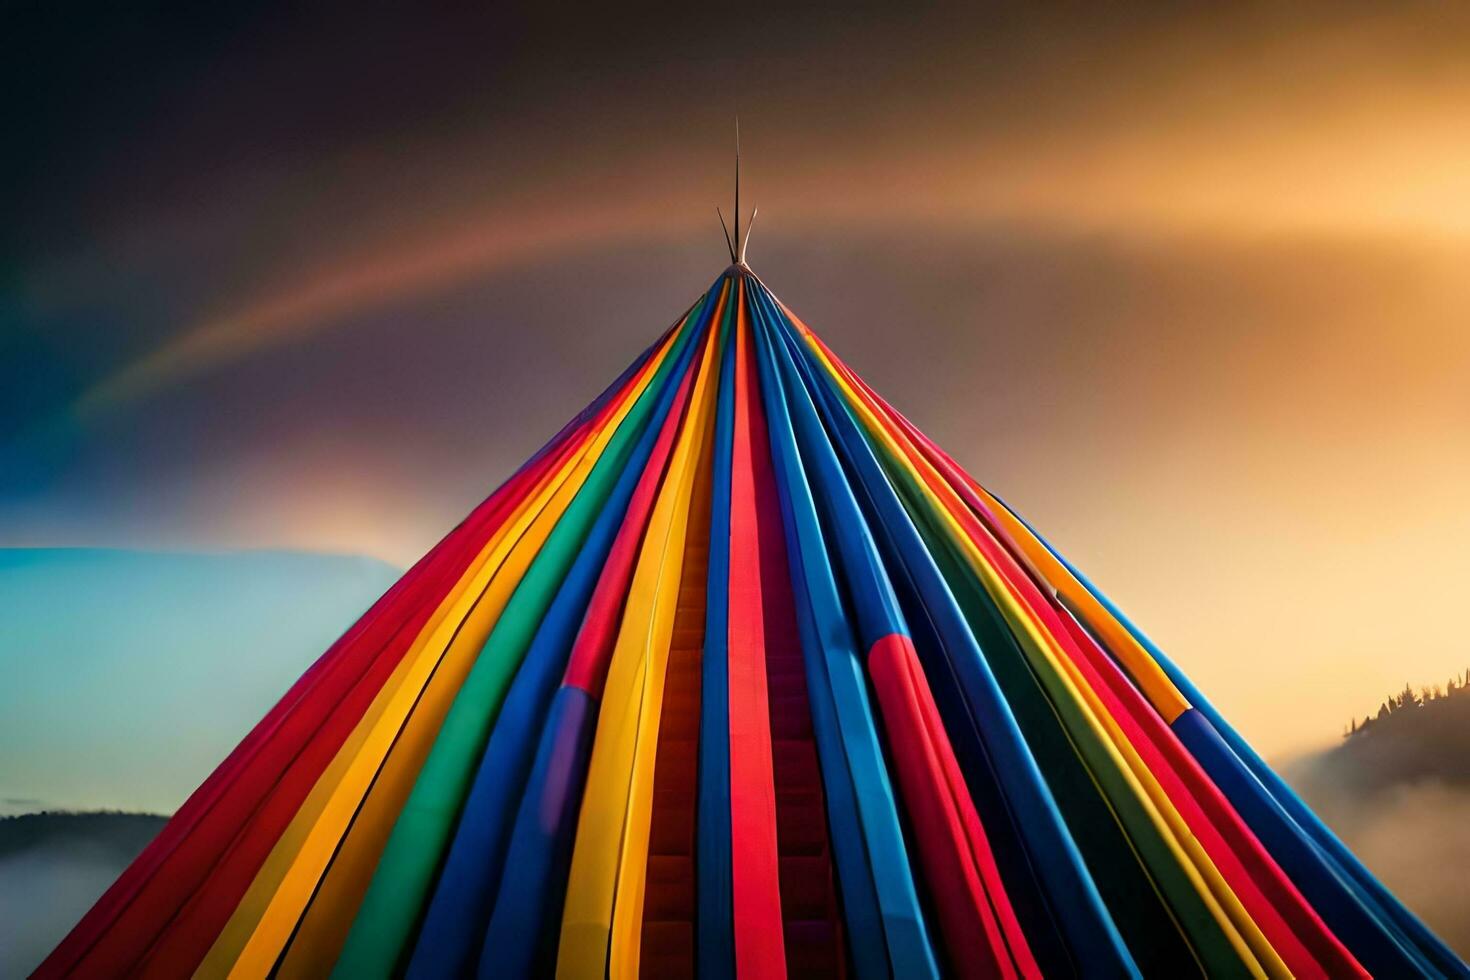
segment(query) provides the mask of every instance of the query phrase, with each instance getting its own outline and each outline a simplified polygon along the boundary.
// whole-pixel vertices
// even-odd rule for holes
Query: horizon
[[[1279,758],[1330,743],[1343,719],[1401,683],[1446,676],[1467,658],[1448,610],[1470,572],[1470,403],[1466,399],[1470,172],[1457,122],[1470,74],[1453,41],[1467,21],[1459,11],[1362,5],[1188,13],[929,10],[916,17],[757,10],[733,25],[698,11],[561,25],[528,9],[423,16],[204,13],[99,19],[88,34],[39,9],[8,15],[35,51],[11,64],[32,99],[18,113],[3,252],[9,273],[0,287],[0,544],[229,551],[243,546],[362,553],[402,567],[412,562],[653,337],[725,263],[713,206],[729,201],[732,117],[741,115],[745,200],[762,208],[750,262],[794,310],[978,478],[1038,525],[1157,640],[1264,753]],[[121,70],[141,54],[150,72]]]

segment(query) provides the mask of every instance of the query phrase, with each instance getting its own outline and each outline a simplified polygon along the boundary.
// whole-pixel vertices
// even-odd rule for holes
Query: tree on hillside
[[[1421,687],[1418,692],[1407,681],[1402,689],[1381,702],[1376,714],[1365,716],[1360,724],[1354,717],[1344,731],[1344,738],[1350,738],[1382,720],[1407,709],[1418,708],[1460,696],[1470,690],[1470,668],[1462,674],[1450,677],[1443,685],[1437,683]]]

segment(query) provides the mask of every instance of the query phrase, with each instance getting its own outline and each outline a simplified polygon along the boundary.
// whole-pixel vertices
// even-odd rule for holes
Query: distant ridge
[[[1443,686],[1438,685],[1414,691],[1409,685],[1383,703],[1376,715],[1354,723],[1341,744],[1316,759],[1317,778],[1329,780],[1339,789],[1367,793],[1380,792],[1398,784],[1436,780],[1452,786],[1470,787],[1470,673]]]
[[[116,856],[121,865],[125,865],[152,839],[167,820],[167,815],[116,811],[98,811],[86,812],[47,811],[0,818],[0,860],[34,848],[64,840],[83,840],[95,846],[101,852]]]

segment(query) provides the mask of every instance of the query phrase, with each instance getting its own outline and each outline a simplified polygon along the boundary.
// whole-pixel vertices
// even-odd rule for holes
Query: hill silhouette
[[[1464,676],[1451,679],[1447,684],[1413,690],[1409,685],[1383,701],[1376,714],[1351,723],[1342,744],[1322,757],[1323,774],[1333,779],[1340,787],[1366,793],[1377,793],[1399,784],[1436,780],[1450,786],[1470,788],[1470,696],[1470,670]]]
[[[168,818],[155,814],[114,811],[80,812],[62,811],[46,811],[0,818],[0,861],[31,849],[69,842],[85,842],[89,849],[102,853],[116,855],[120,860],[129,861],[156,835]]]
[[[1415,691],[1408,685],[1382,701],[1376,712],[1349,724],[1341,743],[1327,750],[1281,766],[1283,774],[1314,810],[1377,875],[1463,956],[1470,956],[1470,891],[1463,886],[1464,869],[1470,868],[1470,674]]]

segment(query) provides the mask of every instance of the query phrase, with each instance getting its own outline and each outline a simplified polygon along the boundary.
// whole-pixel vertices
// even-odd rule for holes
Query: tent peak
[[[732,238],[730,230],[726,224],[721,209],[717,206],[716,211],[721,224],[727,246],[727,250],[732,262],[732,267],[747,267],[745,258],[751,230],[758,212],[758,207],[753,209],[743,238]]]
[[[740,184],[740,147],[739,120],[737,115],[735,122],[735,175],[733,220],[734,224],[733,235],[726,223],[721,209],[717,206],[716,210],[721,224],[732,266],[744,266],[750,232],[758,212],[758,207],[753,208],[743,237],[741,233]]]

